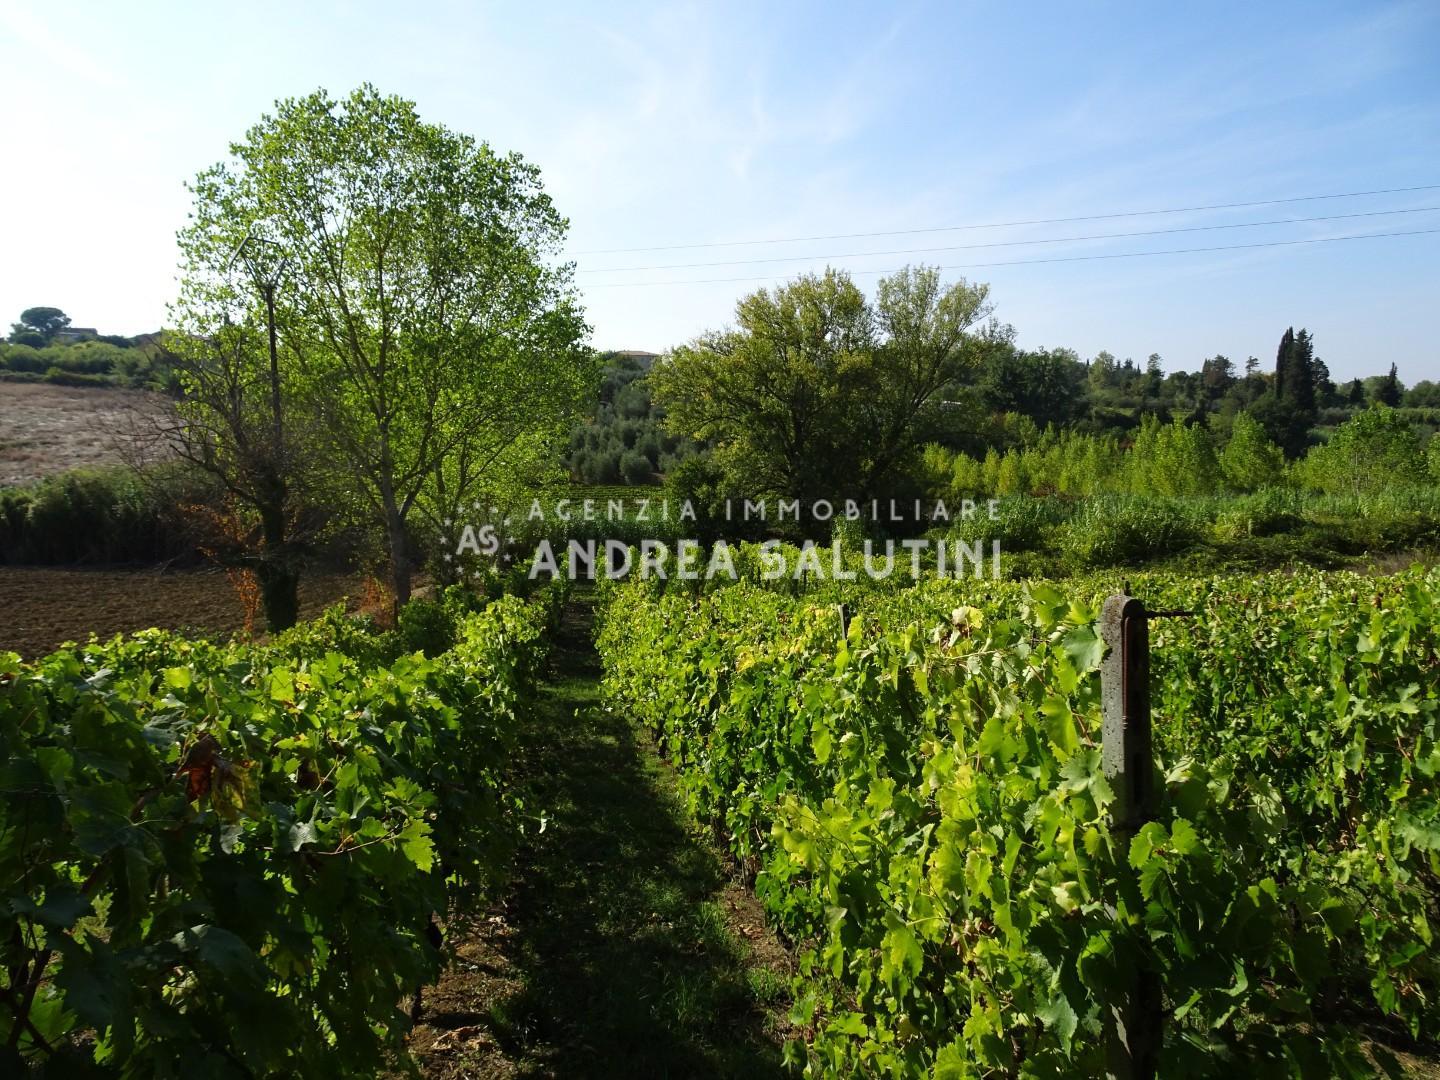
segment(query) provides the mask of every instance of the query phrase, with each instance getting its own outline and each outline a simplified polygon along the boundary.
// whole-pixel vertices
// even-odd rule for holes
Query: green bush
[[[44,352],[51,365],[65,371],[84,374],[110,374],[132,350],[97,341],[86,341],[67,346],[50,346]]]
[[[1155,624],[1150,686],[1154,704],[1154,792],[1150,821],[1137,831],[1115,829],[1115,792],[1102,774],[1099,600],[1120,585],[1118,573],[1078,579],[1064,593],[1043,583],[938,582],[856,597],[847,634],[837,641],[834,607],[738,584],[691,597],[627,583],[602,594],[598,639],[609,705],[649,724],[675,770],[685,805],[756,872],[756,891],[773,922],[801,947],[789,1060],[812,1076],[959,1077],[1085,1077],[1105,1074],[1102,1031],[1117,988],[1139,968],[1154,972],[1164,994],[1158,1075],[1172,1077],[1400,1075],[1360,1056],[1363,1031],[1436,1031],[1440,968],[1435,964],[1437,703],[1431,687],[1440,618],[1440,575],[1410,572],[1386,578],[1308,573],[1213,578],[1137,573],[1135,592],[1156,608],[1191,608],[1196,617]]]
[[[972,516],[954,521],[949,538],[965,543],[998,541],[1005,552],[1037,551],[1042,548],[1057,526],[1064,522],[1071,510],[1071,505],[1057,498],[1015,498],[998,500],[993,520],[985,503],[981,503]],[[950,513],[959,515],[961,507],[949,506]]]
[[[417,598],[410,601],[400,608],[397,619],[396,631],[401,652],[408,653],[418,651],[429,657],[436,657],[449,650],[454,645],[456,625],[451,613],[440,602]]]
[[[1377,405],[1360,413],[1336,430],[1326,443],[1311,450],[1296,471],[1301,482],[1312,489],[1328,493],[1358,494],[1375,492],[1388,488],[1424,483],[1428,479],[1425,458],[1419,438],[1413,426],[1398,411],[1382,405]]]
[[[31,346],[20,344],[0,345],[0,365],[11,371],[20,372],[43,373],[49,365],[43,359],[39,350]]]
[[[651,461],[638,451],[632,450],[622,455],[619,465],[620,475],[624,482],[628,484],[637,485],[648,483],[653,477],[653,467]]]
[[[1080,568],[1133,565],[1180,553],[1195,543],[1200,537],[1200,515],[1187,511],[1174,501],[1151,499],[1096,500],[1088,502],[1058,530],[1058,545],[1065,562]]]
[[[1303,525],[1304,496],[1292,490],[1270,488],[1252,495],[1224,501],[1216,514],[1212,527],[1213,534],[1218,540],[1229,541],[1251,537],[1265,537],[1296,530]]]
[[[1229,440],[1219,457],[1219,465],[1229,486],[1236,491],[1255,491],[1280,481],[1284,471],[1284,456],[1280,448],[1270,440],[1262,425],[1247,413],[1241,412],[1235,417]]]
[[[531,698],[553,606],[509,598],[464,621],[453,650],[433,659],[409,655],[377,665],[360,623],[338,614],[293,630],[273,645],[213,644],[154,631],[59,652],[29,665],[0,651],[0,737],[6,748],[0,816],[0,954],[13,987],[17,971],[34,973],[30,989],[0,1015],[5,1075],[66,1076],[370,1076],[415,1069],[404,1048],[411,1017],[398,1004],[442,971],[432,915],[471,910],[496,894],[524,820],[506,781],[519,716]]]
[[[71,386],[124,385],[169,390],[175,390],[175,374],[166,364],[158,360],[154,348],[119,343],[126,340],[112,336],[108,339],[36,346],[16,343],[0,345],[0,374],[43,376],[47,382]]]
[[[673,514],[679,514],[687,502],[695,514],[695,520],[687,524],[690,534],[708,545],[722,535],[731,535],[746,532],[746,523],[735,524],[723,522],[726,485],[723,471],[709,455],[699,455],[682,460],[666,476],[663,498],[670,501]]]
[[[45,372],[44,381],[51,384],[74,387],[86,387],[111,385],[111,381],[107,376],[100,374],[91,374],[66,370],[53,366]]]

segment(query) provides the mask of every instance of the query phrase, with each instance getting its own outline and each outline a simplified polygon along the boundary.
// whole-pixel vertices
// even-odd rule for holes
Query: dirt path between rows
[[[590,636],[591,606],[582,598],[567,609],[539,710],[528,722],[516,766],[528,814],[546,813],[545,831],[531,831],[520,850],[512,884],[492,910],[450,931],[455,957],[438,985],[425,991],[423,1015],[410,1043],[425,1077],[747,1077],[753,1080],[780,1075],[792,958],[767,930],[755,897],[734,880],[721,852],[686,818],[672,775],[639,725],[600,707],[598,660]]]

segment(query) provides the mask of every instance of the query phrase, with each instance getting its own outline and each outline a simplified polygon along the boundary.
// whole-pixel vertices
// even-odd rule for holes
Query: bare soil
[[[30,660],[50,652],[66,641],[86,642],[92,633],[100,639],[151,627],[194,633],[203,636],[225,636],[245,628],[246,614],[244,605],[223,570],[54,569],[0,566],[0,651],[11,650]],[[359,599],[363,591],[363,580],[355,575],[321,574],[301,578],[301,619],[312,618],[341,598]]]
[[[66,387],[47,384],[0,381],[0,486],[19,486],[78,467],[141,463],[154,460],[157,452],[136,438],[136,431],[144,431],[148,420],[171,408],[165,396],[147,391],[108,387]]]

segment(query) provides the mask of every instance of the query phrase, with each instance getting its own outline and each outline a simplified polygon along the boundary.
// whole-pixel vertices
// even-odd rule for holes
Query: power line
[[[1304,239],[1151,251],[1116,253],[948,265],[936,267],[941,270],[957,270],[1136,258],[1152,256],[1232,251],[1358,240],[1440,234],[1440,227],[1426,229]],[[621,287],[647,287],[784,280],[782,275],[660,281],[614,282],[591,283],[584,286],[589,289]],[[896,273],[900,268],[886,270],[855,270],[852,274],[877,274]]]
[[[975,244],[820,255],[804,255],[676,264],[580,269],[578,273],[615,273],[746,265],[913,254],[1039,245],[1249,228],[1308,223],[1409,214],[1440,210],[1440,206],[1424,207],[1239,223],[1232,223],[1050,238],[1002,241]]]
[[[1139,210],[1055,218],[928,227],[908,229],[722,242],[705,242],[637,247],[598,249],[571,252],[571,256],[582,256],[776,244],[876,237],[1070,223],[1089,221],[1290,204],[1294,203],[1437,190],[1440,184],[1431,184],[1363,191],[1314,195],[1186,207]]]

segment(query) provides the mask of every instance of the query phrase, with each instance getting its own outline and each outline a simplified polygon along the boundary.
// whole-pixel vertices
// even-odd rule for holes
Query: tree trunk
[[[267,629],[273,634],[292,627],[297,621],[299,612],[298,595],[299,575],[294,569],[278,561],[262,560],[259,564],[256,572]]]
[[[382,477],[381,490],[390,562],[391,584],[396,609],[408,602],[411,595],[411,570],[405,524],[388,477]]]
[[[299,611],[298,593],[299,571],[291,562],[286,547],[286,518],[284,509],[287,495],[285,481],[277,475],[271,475],[264,487],[265,493],[258,508],[261,518],[263,545],[256,572],[267,629],[272,633],[287,629],[296,623]]]

